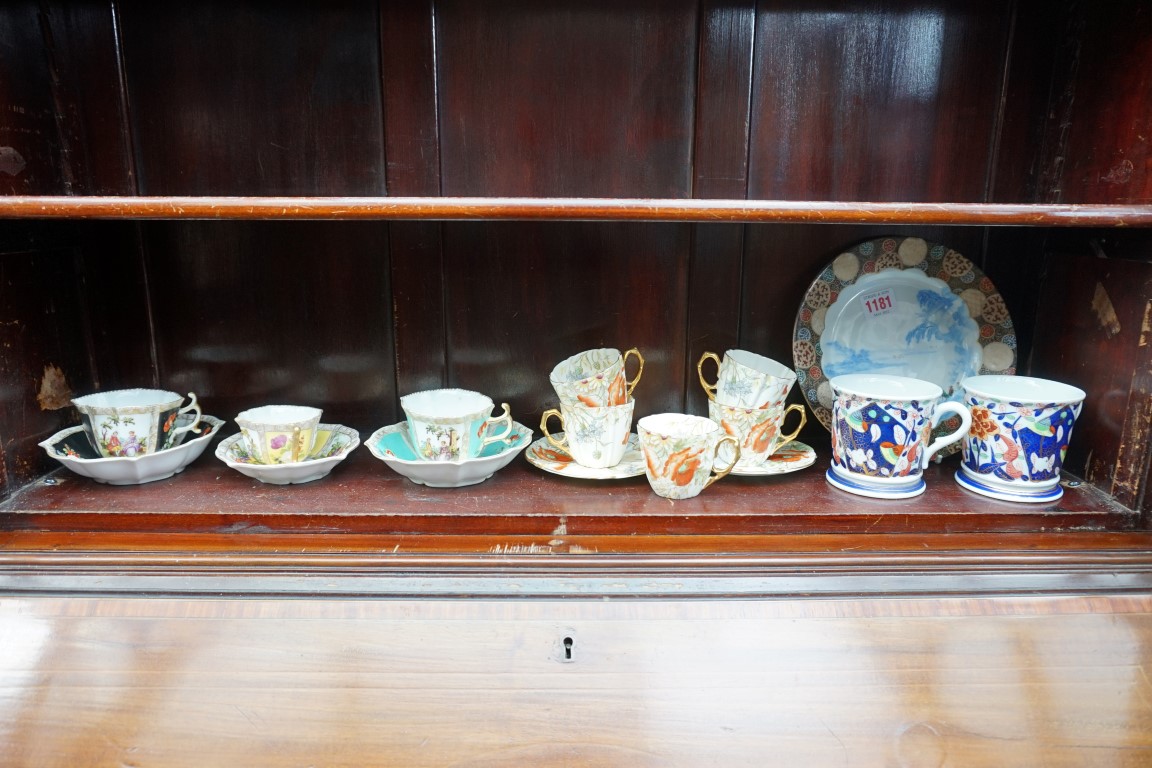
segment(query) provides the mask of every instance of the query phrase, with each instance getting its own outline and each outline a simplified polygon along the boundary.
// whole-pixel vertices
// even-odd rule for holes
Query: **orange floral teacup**
[[[696,496],[713,483],[728,474],[740,459],[740,444],[734,437],[726,435],[719,424],[704,417],[673,413],[665,413],[644,417],[637,422],[637,433],[646,464],[645,471],[653,491],[660,496],[671,499],[686,499]],[[712,474],[720,449],[731,445],[730,460],[726,467]]]

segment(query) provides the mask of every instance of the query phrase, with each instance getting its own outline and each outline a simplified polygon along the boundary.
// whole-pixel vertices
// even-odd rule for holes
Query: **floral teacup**
[[[708,401],[709,419],[720,424],[724,431],[738,440],[741,447],[741,456],[737,466],[740,470],[763,466],[776,450],[796,438],[806,422],[806,414],[803,404],[793,404],[787,407],[782,399],[762,408],[749,408],[725,405],[715,401]],[[800,418],[791,434],[781,435],[781,428],[787,414],[795,410],[799,412]],[[722,458],[728,457],[722,451]]]
[[[560,409],[550,409],[544,412],[540,424],[541,429],[551,444],[568,452],[578,464],[592,468],[609,468],[619,464],[627,448],[635,404],[635,400],[630,400],[623,405],[594,408],[579,405],[561,404]],[[564,430],[563,438],[558,438],[549,432],[547,423],[552,416],[558,417]]]
[[[643,373],[644,358],[635,347],[622,354],[617,349],[603,348],[584,351],[571,357],[555,366],[550,375],[550,380],[562,404],[582,404],[588,407],[599,407],[623,405],[628,402]],[[635,377],[629,381],[626,377],[626,364],[629,357],[635,357],[639,363]]]
[[[643,417],[637,424],[638,437],[645,460],[645,471],[653,491],[664,498],[685,499],[696,496],[713,483],[728,474],[740,459],[740,445],[734,437],[726,435],[718,423],[704,417],[673,413],[666,413]],[[724,469],[712,473],[719,451],[726,446],[731,446],[730,461]]]
[[[715,353],[705,352],[698,361],[697,370],[700,382],[710,400],[727,405],[748,408],[763,408],[786,397],[797,379],[796,373],[790,368],[769,358],[748,351],[733,349],[726,352],[722,361]],[[704,376],[703,367],[706,360],[712,360],[718,367],[717,382],[710,385]]]
[[[269,405],[246,410],[238,415],[235,420],[240,427],[243,440],[252,463],[270,465],[297,463],[308,458],[313,450],[322,411],[314,407],[290,405]]]

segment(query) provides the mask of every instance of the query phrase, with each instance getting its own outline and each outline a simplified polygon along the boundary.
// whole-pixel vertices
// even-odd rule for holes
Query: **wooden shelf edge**
[[[0,218],[45,219],[207,219],[456,220],[567,220],[782,223],[829,223],[1050,226],[1059,227],[1152,227],[1152,205],[1082,205],[951,203],[714,200],[694,199],[419,197],[254,197],[204,196],[106,197],[95,196],[0,196]]]

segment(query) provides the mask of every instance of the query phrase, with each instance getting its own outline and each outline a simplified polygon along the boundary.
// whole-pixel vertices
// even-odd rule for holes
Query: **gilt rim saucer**
[[[613,467],[601,468],[586,467],[577,463],[565,449],[558,448],[549,442],[546,436],[535,441],[526,451],[526,458],[532,465],[552,474],[580,479],[599,480],[613,480],[630,478],[645,474],[645,461],[640,447],[638,435],[630,433],[628,437],[628,445],[620,462]],[[562,439],[564,432],[552,434],[557,440]]]
[[[793,440],[775,451],[763,465],[748,467],[737,466],[731,470],[730,475],[752,477],[781,475],[798,471],[813,465],[817,459],[816,451],[811,447],[797,440]],[[716,463],[722,468],[728,464],[719,458]]]

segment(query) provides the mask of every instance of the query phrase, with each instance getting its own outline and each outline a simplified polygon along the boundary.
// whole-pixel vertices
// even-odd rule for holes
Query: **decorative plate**
[[[1003,299],[993,283],[969,259],[953,249],[918,238],[885,237],[863,242],[836,257],[820,274],[806,292],[794,325],[793,354],[801,391],[818,420],[829,429],[833,398],[829,379],[840,374],[863,372],[888,373],[929,380],[943,387],[946,399],[959,401],[959,383],[965,377],[982,373],[1015,374],[1016,338],[1013,323]],[[956,418],[945,419],[935,432],[938,437],[957,428]],[[941,457],[960,450],[959,442],[940,450]]]
[[[265,483],[277,485],[296,484],[310,482],[324,477],[354,449],[359,445],[359,434],[356,430],[340,425],[322,423],[317,426],[316,443],[308,457],[302,461],[266,465],[255,462],[249,455],[241,433],[231,436],[218,444],[215,454],[221,461],[242,474]]]
[[[92,446],[82,426],[65,429],[39,444],[50,456],[75,473],[102,483],[113,485],[136,485],[164,479],[179,473],[202,454],[212,436],[216,435],[224,422],[214,416],[202,415],[198,433],[188,432],[177,436],[178,444],[165,450],[131,457],[101,457]],[[191,423],[192,415],[183,415],[178,418],[177,424]]]
[[[765,464],[746,468],[738,466],[732,469],[730,474],[734,476],[770,476],[791,473],[808,467],[815,463],[817,455],[814,449],[804,443],[794,440],[775,451]],[[727,465],[727,460],[722,457],[716,462],[722,467]]]
[[[605,468],[592,468],[581,465],[574,461],[568,452],[551,444],[546,437],[540,438],[529,447],[526,453],[527,460],[533,465],[550,473],[574,478],[600,480],[612,480],[633,477],[645,474],[645,463],[637,435],[633,433],[628,436],[628,446],[620,462],[616,466]],[[558,439],[563,436],[563,432],[552,435]]]
[[[416,483],[432,487],[450,488],[467,486],[483,482],[512,461],[531,442],[532,430],[513,420],[512,429],[504,439],[485,445],[478,457],[445,461],[424,460],[412,447],[406,421],[379,429],[368,439],[366,446],[374,456],[384,462],[393,470]]]

